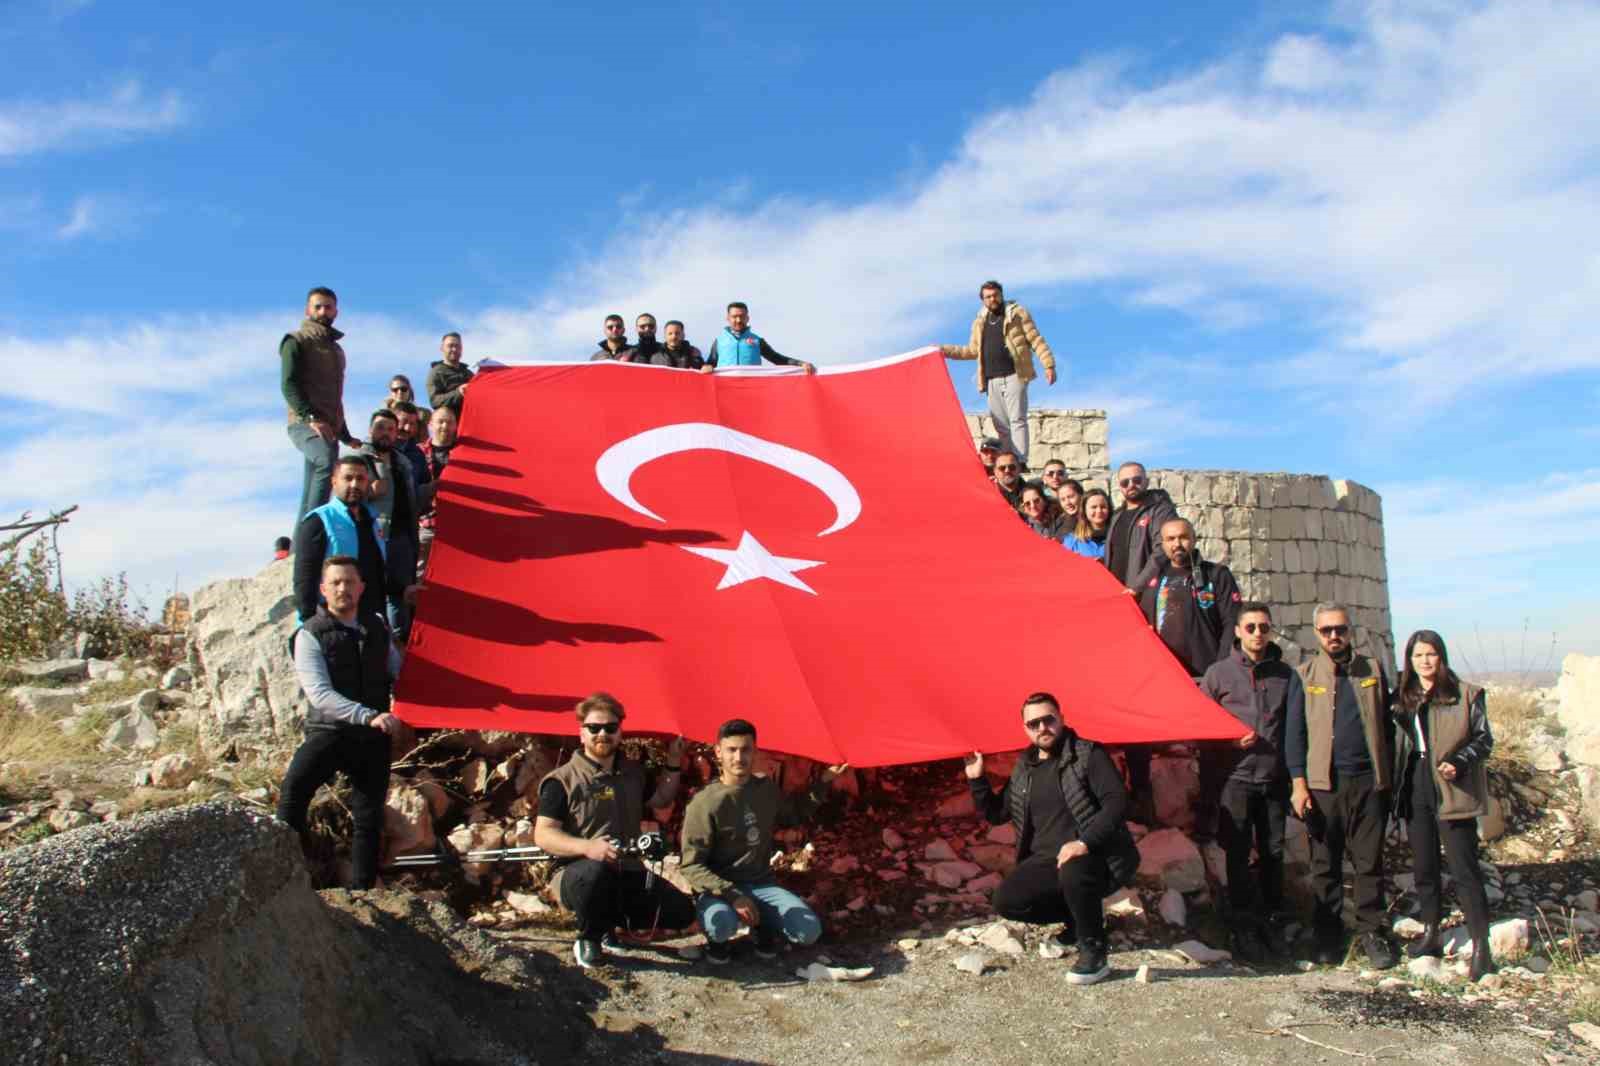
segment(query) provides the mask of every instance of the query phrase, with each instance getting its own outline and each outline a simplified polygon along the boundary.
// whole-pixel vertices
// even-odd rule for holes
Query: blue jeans
[[[820,938],[822,927],[819,917],[804,901],[793,893],[771,882],[755,883],[735,883],[734,891],[754,900],[760,917],[759,929],[774,937],[779,930],[791,943],[803,945],[813,944]],[[729,902],[718,896],[702,895],[696,904],[699,920],[708,940],[714,943],[729,941],[739,929],[740,919]]]
[[[304,473],[302,494],[292,530],[296,528],[305,516],[328,501],[331,496],[331,482],[333,466],[338,457],[338,441],[324,441],[308,424],[297,422],[288,424],[287,431],[290,440],[304,457]]]

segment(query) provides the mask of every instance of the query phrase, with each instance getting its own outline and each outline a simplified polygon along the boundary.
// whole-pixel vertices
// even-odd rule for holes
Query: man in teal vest
[[[336,462],[333,477],[334,499],[310,512],[295,530],[294,591],[299,620],[303,623],[315,615],[321,601],[321,570],[326,557],[349,556],[357,559],[363,587],[359,607],[361,616],[386,613],[386,592],[390,583],[386,579],[387,547],[374,510],[367,501],[370,479],[366,460],[360,455],[346,455]]]
[[[727,326],[712,343],[706,354],[703,372],[709,372],[717,367],[748,366],[759,366],[763,360],[777,365],[804,367],[808,374],[815,372],[815,366],[811,363],[786,356],[778,352],[763,338],[753,332],[749,327],[749,310],[745,303],[736,300],[727,305]]]

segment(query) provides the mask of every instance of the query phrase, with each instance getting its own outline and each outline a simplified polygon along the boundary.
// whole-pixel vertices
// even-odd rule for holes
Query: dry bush
[[[1564,732],[1554,716],[1543,711],[1535,692],[1526,689],[1496,689],[1487,693],[1487,711],[1494,738],[1494,747],[1490,763],[1526,766],[1530,757],[1527,741],[1536,734],[1545,733],[1560,736]]]
[[[61,581],[55,558],[43,540],[35,540],[25,549],[17,544],[0,554],[0,661],[47,658],[57,646],[78,632],[90,634],[106,656],[149,656],[155,648],[155,630],[147,616],[145,607],[131,591],[125,574],[102,579],[75,591],[70,600],[60,591]]]
[[[7,797],[19,798],[35,788],[37,775],[65,763],[98,756],[98,735],[86,729],[63,730],[58,719],[43,715],[35,715],[21,709],[8,697],[0,696],[0,764],[10,764],[10,768],[0,781],[0,788]]]

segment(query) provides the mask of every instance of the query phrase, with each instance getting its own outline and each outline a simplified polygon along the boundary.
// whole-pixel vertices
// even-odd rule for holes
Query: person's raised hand
[[[975,751],[964,757],[964,774],[970,780],[977,780],[984,776],[984,757],[981,752]]]
[[[827,767],[822,774],[822,779],[823,783],[829,783],[848,771],[851,767],[847,761],[839,764]]]
[[[805,372],[809,375],[817,373],[815,365],[809,362],[804,362]]]

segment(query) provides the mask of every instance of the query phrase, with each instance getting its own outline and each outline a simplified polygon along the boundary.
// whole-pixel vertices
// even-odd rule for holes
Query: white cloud
[[[977,119],[948,160],[872,199],[836,201],[717,196],[701,207],[651,215],[648,192],[596,252],[568,265],[548,288],[508,306],[453,308],[447,323],[465,330],[469,357],[570,358],[588,353],[607,311],[681,317],[704,346],[730,297],[750,301],[756,327],[787,353],[827,363],[873,357],[933,340],[962,339],[977,280],[993,274],[1030,306],[1064,362],[1072,405],[1090,405],[1095,389],[1119,420],[1118,454],[1219,425],[1168,381],[1139,379],[1142,361],[1107,351],[1076,327],[1070,300],[1086,284],[1223,329],[1286,320],[1315,340],[1300,357],[1253,369],[1252,387],[1272,376],[1286,388],[1317,391],[1356,374],[1375,394],[1424,382],[1436,403],[1510,380],[1600,365],[1591,314],[1600,300],[1600,193],[1592,146],[1600,141],[1600,110],[1591,107],[1593,55],[1600,54],[1600,8],[1586,3],[1530,0],[1523,3],[1362,7],[1325,33],[1299,33],[1162,80],[1136,79],[1116,63],[1097,59],[1047,78],[1027,101]],[[4,382],[11,397],[83,420],[126,417],[145,429],[181,409],[230,412],[249,422],[276,411],[276,341],[294,316],[267,312],[107,323],[53,336],[0,336],[0,363],[39,368]],[[134,84],[100,101],[0,106],[0,157],[172,127],[184,121],[185,103],[173,93],[151,98]],[[1391,572],[1430,574],[1439,537],[1464,520],[1472,536],[1444,539],[1459,571],[1495,566],[1494,588],[1518,588],[1516,530],[1495,503],[1455,513],[1414,510],[1391,490]],[[352,314],[348,347],[358,392],[395,368],[418,375],[437,346],[435,325]],[[273,491],[290,492],[299,474],[286,444],[263,440],[272,472]],[[239,542],[248,553],[276,518],[267,510]],[[184,449],[164,440],[151,449],[183,470]],[[1579,511],[1570,528],[1600,534],[1591,511]],[[140,496],[137,523],[160,501]]]
[[[46,102],[14,99],[0,103],[0,159],[22,156],[169,131],[181,125],[187,118],[188,108],[181,95],[173,89],[151,96],[136,79],[118,85],[102,96]]]

